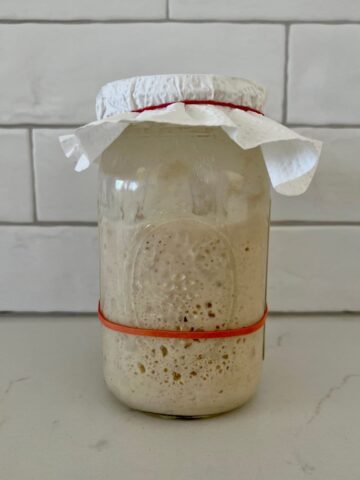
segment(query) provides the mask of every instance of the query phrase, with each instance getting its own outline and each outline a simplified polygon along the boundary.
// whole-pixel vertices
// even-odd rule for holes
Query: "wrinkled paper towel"
[[[203,74],[178,74],[135,77],[109,83],[100,90],[96,103],[97,120],[78,129],[72,134],[60,137],[60,142],[66,156],[74,161],[76,171],[82,171],[99,158],[104,150],[119,137],[129,124],[141,122],[152,122],[194,126],[220,126],[231,139],[243,149],[249,149],[260,146],[271,182],[276,191],[285,195],[299,195],[306,191],[316,170],[321,149],[321,142],[305,137],[265,116],[255,112],[215,105],[192,105],[180,103],[184,100],[209,100],[245,106],[262,111],[266,95],[264,88],[250,81],[238,78]],[[163,108],[138,113],[133,111],[151,106],[170,104]]]

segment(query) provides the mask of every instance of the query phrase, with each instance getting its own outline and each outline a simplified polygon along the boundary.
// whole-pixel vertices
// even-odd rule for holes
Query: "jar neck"
[[[144,122],[130,125],[129,126],[122,135],[122,139],[137,137],[181,137],[204,138],[209,139],[219,137],[223,132],[220,127],[192,126],[164,123],[148,122]]]

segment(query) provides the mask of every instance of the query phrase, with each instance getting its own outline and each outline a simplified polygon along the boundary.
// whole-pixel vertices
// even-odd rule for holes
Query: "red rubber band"
[[[139,113],[149,110],[153,110],[165,108],[175,103],[182,103],[188,105],[210,105],[226,107],[234,109],[239,109],[248,112],[248,111],[256,113],[261,115],[265,115],[262,112],[251,107],[242,105],[239,105],[231,103],[212,100],[182,100],[178,102],[170,102],[157,105],[153,105],[145,107],[140,109],[132,110],[132,112]]]
[[[113,322],[107,319],[103,314],[100,307],[100,301],[98,307],[98,317],[103,326],[116,331],[127,334],[141,336],[146,336],[166,338],[191,339],[202,339],[221,338],[237,336],[243,336],[248,335],[258,330],[264,326],[266,318],[268,314],[268,309],[267,304],[262,317],[257,322],[250,325],[234,329],[222,330],[200,331],[184,331],[172,330],[150,329],[129,326]]]

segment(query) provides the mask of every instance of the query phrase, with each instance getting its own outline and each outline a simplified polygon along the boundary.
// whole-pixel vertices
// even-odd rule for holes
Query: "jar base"
[[[198,420],[214,418],[215,417],[226,414],[241,408],[252,400],[256,394],[256,390],[252,392],[249,396],[239,403],[234,406],[234,404],[226,408],[216,411],[212,413],[196,414],[192,415],[188,414],[164,413],[153,411],[151,411],[133,404],[131,404],[132,402],[125,401],[115,392],[110,388],[109,389],[110,391],[115,397],[119,402],[126,406],[133,411],[140,412],[145,415],[153,417],[157,417],[166,420]]]
[[[167,420],[185,420],[183,421],[192,420],[199,420],[212,418],[223,414],[227,413],[227,411],[211,414],[199,415],[178,415],[164,414],[145,411],[140,410],[136,410],[150,416],[157,417]]]

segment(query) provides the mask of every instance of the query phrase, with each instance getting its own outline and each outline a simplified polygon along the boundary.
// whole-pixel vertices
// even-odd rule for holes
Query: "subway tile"
[[[31,156],[29,134],[26,130],[20,129],[0,129],[0,163],[1,167],[0,184],[0,221],[11,222],[31,222],[33,219],[33,197]]]
[[[0,259],[2,267],[0,274],[0,311],[34,311],[38,312],[49,311],[95,311],[98,299],[98,270],[97,233],[95,227],[48,227],[30,226],[26,227],[4,226],[0,228]]]
[[[285,30],[281,25],[194,24],[176,23],[136,23],[132,24],[67,24],[40,24],[0,25],[1,58],[3,67],[0,71],[0,90],[8,92],[0,99],[0,123],[16,124],[21,123],[74,125],[87,122],[95,119],[94,106],[96,93],[104,83],[115,79],[144,74],[193,72],[225,74],[254,79],[268,87],[269,95],[267,114],[279,120],[282,110]]]
[[[315,125],[360,124],[360,57],[359,53],[360,37],[360,25],[314,25],[295,25],[290,28],[289,50],[288,87],[288,109],[287,120],[292,123]]]
[[[35,129],[33,133],[35,177],[37,208],[38,219],[42,221],[96,221],[97,217],[96,207],[97,203],[97,167],[93,165],[85,171],[80,173],[75,172],[72,162],[66,159],[58,140],[59,135],[67,134],[70,130],[46,129]]]
[[[0,5],[0,19],[17,20],[99,20],[124,20],[163,19],[166,15],[166,0],[109,0],[103,2],[84,0],[62,0],[57,2],[38,0],[1,0]]]
[[[360,163],[359,159],[360,145],[360,129],[303,128],[296,130],[301,134],[318,139],[324,142],[318,169],[308,190],[303,195],[294,197],[286,197],[273,192],[272,205],[272,220],[279,221],[303,221],[322,222],[326,221],[349,222],[360,222]]]
[[[302,227],[272,227],[270,239],[269,285],[268,292],[270,309],[274,311],[306,312],[319,311],[327,312],[334,311],[360,311],[360,305],[360,226],[336,226],[330,227],[312,226]]]
[[[308,21],[320,20],[324,21],[345,20],[355,21],[360,19],[360,10],[358,0],[344,0],[340,2],[324,0],[314,0],[310,2],[307,0],[299,0],[295,2],[291,2],[287,0],[274,0],[272,1],[260,0],[169,0],[170,19],[195,20],[228,20],[232,21],[237,20],[259,20],[274,21],[287,20],[292,21],[310,20]]]

